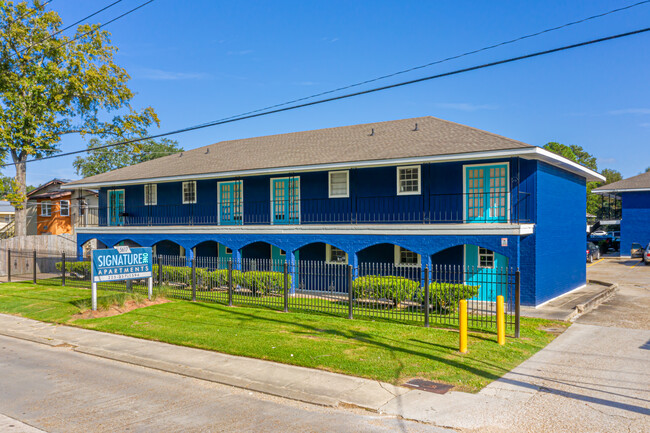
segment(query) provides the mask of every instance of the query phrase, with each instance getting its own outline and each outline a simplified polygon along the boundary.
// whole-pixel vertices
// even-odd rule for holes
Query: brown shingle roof
[[[400,158],[419,157],[499,150],[529,148],[533,146],[485,131],[428,116],[423,117],[300,132],[226,141],[145,162],[72,182],[68,185],[97,183],[204,174],[271,168],[277,168]]]
[[[646,172],[636,176],[616,182],[602,186],[593,190],[595,192],[604,192],[624,190],[645,189],[650,189],[650,172]]]

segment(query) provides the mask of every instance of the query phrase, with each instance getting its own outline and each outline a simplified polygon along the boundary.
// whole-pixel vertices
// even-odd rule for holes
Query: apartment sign
[[[92,251],[92,283],[123,280],[143,279],[152,277],[152,247],[136,248],[131,248],[127,246],[117,246],[113,249],[101,249]]]

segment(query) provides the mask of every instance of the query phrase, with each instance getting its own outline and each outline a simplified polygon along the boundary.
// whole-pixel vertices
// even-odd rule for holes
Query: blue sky
[[[636,1],[334,1],[258,1],[159,0],[107,27],[120,51],[115,60],[131,74],[130,86],[136,93],[135,107],[153,106],[161,120],[161,132],[229,116],[415,66],[627,5]],[[650,65],[650,33],[606,43],[337,102],[206,129],[173,137],[187,149],[230,139],[429,115],[469,125],[539,146],[551,141],[580,145],[598,157],[599,168],[615,168],[629,178],[650,166],[650,87],[647,73]],[[650,4],[562,30],[380,82],[386,84],[644,27],[650,23]],[[28,182],[37,185],[54,177],[77,178],[72,167],[73,156],[28,164]],[[59,11],[66,25],[108,4],[109,0],[54,0],[49,7]],[[145,0],[126,0],[92,20],[101,23]],[[79,137],[66,137],[60,147],[63,152],[86,147]],[[13,175],[14,169],[6,169],[4,174]]]

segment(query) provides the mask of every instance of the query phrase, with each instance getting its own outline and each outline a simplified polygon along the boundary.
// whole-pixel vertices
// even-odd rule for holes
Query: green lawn
[[[468,354],[458,354],[458,334],[453,330],[423,327],[369,320],[350,320],[318,314],[286,313],[261,308],[227,307],[219,304],[178,301],[143,308],[116,316],[97,319],[75,320],[71,318],[90,299],[90,291],[86,289],[27,283],[0,284],[0,312],[37,319],[176,344],[332,371],[400,384],[411,378],[418,377],[454,384],[458,390],[477,391],[529,357],[549,343],[555,336],[542,328],[562,328],[566,323],[534,319],[521,319],[521,339],[508,338],[506,346],[499,346],[493,333],[470,332]],[[109,303],[115,298],[115,293],[99,291],[99,297]]]

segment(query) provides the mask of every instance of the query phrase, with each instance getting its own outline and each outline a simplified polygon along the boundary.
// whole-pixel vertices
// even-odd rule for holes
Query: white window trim
[[[285,177],[271,178],[269,183],[270,187],[270,221],[271,225],[275,225],[274,216],[274,211],[273,207],[274,203],[274,193],[273,182],[274,180],[291,179],[298,179],[298,224],[301,224],[301,195],[302,189],[300,176],[288,176],[290,177]]]
[[[181,192],[182,196],[182,203],[185,204],[196,204],[198,200],[198,193],[197,188],[196,181],[184,181],[186,182],[182,182],[182,188]],[[190,183],[194,184],[193,185],[194,191],[194,200],[192,201],[186,201],[185,198],[185,184],[189,184]]]
[[[217,182],[217,195],[218,203],[217,220],[218,218],[217,224],[220,225],[221,223],[220,217],[221,213],[221,184],[226,183],[231,184],[237,181],[240,185],[241,199],[241,205],[240,205],[242,220],[242,224],[243,226],[244,212],[244,195],[243,180],[233,180],[229,181],[225,181]]]
[[[404,264],[400,263],[401,256],[400,253],[400,248],[404,248],[398,245],[394,245],[394,262],[395,266],[402,267],[421,267],[421,255],[416,253],[418,259],[417,264]]]
[[[38,204],[40,204],[40,216],[52,217],[52,202],[49,200],[45,200],[47,201],[42,201]],[[48,204],[47,209],[48,209],[48,213],[45,213],[43,204]]]
[[[63,217],[69,217],[70,215],[70,201],[68,200],[60,200],[59,203],[59,215]],[[63,214],[63,209],[62,205],[63,203],[67,203],[67,214]]]
[[[329,171],[328,174],[328,197],[331,198],[348,198],[349,196],[350,185],[349,184],[349,170],[343,170],[339,171]],[[333,174],[337,174],[339,173],[345,173],[346,177],[346,190],[345,194],[339,195],[334,195],[332,192],[331,183],[331,179]]]
[[[510,205],[511,186],[510,181],[510,165],[508,160],[504,162],[499,162],[475,164],[464,164],[462,167],[462,183],[463,181],[462,190],[463,212],[463,221],[468,221],[467,211],[468,213],[466,196],[467,192],[466,188],[467,186],[466,167],[482,167],[499,164],[506,164],[506,195],[507,199],[506,204],[506,223],[510,223],[511,210]]]
[[[477,246],[477,268],[482,269],[495,269],[496,267],[496,256],[495,252],[484,247]],[[492,267],[482,266],[481,265],[481,251],[480,253],[481,248],[483,248],[490,252],[492,256],[492,261],[493,265]]]
[[[345,253],[345,262],[342,262],[332,261],[332,245],[328,244],[326,244],[326,263],[331,264],[343,265],[347,265],[349,262],[349,258],[348,253],[344,251]],[[341,248],[335,247],[339,249]]]
[[[421,185],[422,181],[421,172],[421,165],[411,165],[409,166],[398,166],[396,169],[396,178],[397,182],[396,185],[397,195],[421,195]],[[418,172],[418,192],[400,192],[400,170],[405,169],[412,169],[416,168]]]
[[[147,206],[153,206],[157,205],[157,184],[155,183],[151,183],[149,184],[145,184],[144,187],[144,205]],[[147,187],[149,187],[149,189],[153,188],[153,200],[150,202],[147,201]]]

